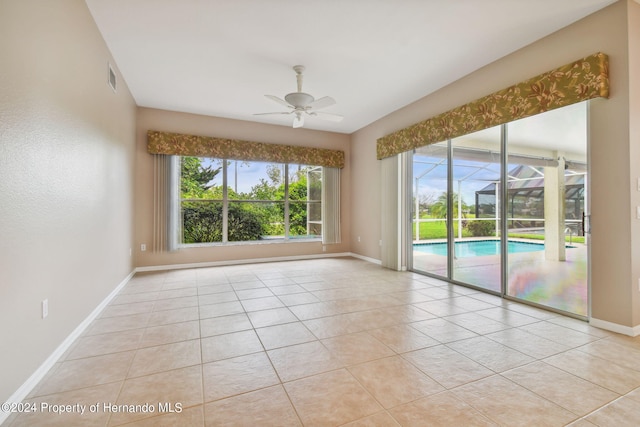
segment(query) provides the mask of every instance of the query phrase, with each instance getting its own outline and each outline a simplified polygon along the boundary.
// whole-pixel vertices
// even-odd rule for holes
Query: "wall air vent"
[[[116,75],[110,63],[108,65],[108,83],[114,92],[116,92],[117,80]]]

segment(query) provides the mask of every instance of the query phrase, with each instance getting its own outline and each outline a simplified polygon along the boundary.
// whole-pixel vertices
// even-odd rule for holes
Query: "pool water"
[[[494,255],[499,255],[501,251],[500,244],[500,240],[478,240],[476,241],[465,241],[455,242],[455,251],[458,258],[481,256]],[[508,241],[508,254],[516,253],[540,251],[544,250],[544,243],[534,243],[515,241]],[[440,243],[429,243],[413,244],[414,251],[422,253],[447,256],[447,242]],[[567,248],[572,248],[572,246],[567,246]]]

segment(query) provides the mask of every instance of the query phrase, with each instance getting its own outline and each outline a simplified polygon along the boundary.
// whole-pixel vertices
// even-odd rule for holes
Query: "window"
[[[180,158],[179,221],[174,222],[179,228],[179,242],[184,245],[192,244],[301,239],[320,239],[322,235],[322,167],[298,164],[288,164],[195,157],[184,157]]]

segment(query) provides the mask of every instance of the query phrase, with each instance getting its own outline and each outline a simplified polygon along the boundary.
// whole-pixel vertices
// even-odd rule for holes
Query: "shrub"
[[[209,203],[187,202],[182,205],[183,225],[183,243],[194,243],[222,242],[222,203]],[[230,204],[228,215],[228,241],[241,241],[260,240],[263,233],[262,223],[258,214],[238,204]]]
[[[468,221],[465,225],[466,229],[469,231],[472,236],[477,237],[491,236],[495,235],[495,225],[494,221]]]
[[[242,204],[230,203],[228,213],[228,241],[243,241],[260,240],[264,232],[260,215],[256,212],[250,210]]]

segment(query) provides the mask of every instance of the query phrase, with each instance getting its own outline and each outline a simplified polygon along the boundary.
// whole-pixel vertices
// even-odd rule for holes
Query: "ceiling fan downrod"
[[[302,65],[297,65],[293,67],[293,68],[296,73],[297,85],[297,90],[298,92],[302,92],[303,74],[302,74],[306,68]]]

